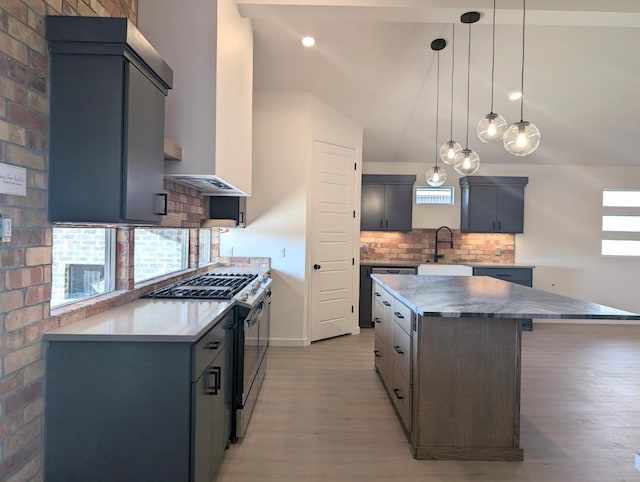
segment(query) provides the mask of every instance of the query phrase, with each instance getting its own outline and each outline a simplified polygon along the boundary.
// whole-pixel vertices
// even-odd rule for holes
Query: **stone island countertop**
[[[606,306],[551,293],[484,276],[456,277],[452,276],[398,275],[379,274],[371,277],[420,316],[427,317],[529,318],[578,319],[601,319],[640,320],[640,314],[633,313]]]

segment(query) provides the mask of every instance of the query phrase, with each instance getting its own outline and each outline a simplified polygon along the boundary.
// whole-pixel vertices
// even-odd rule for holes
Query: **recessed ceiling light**
[[[315,45],[315,40],[313,37],[309,36],[304,36],[301,41],[303,46],[307,47],[311,47]]]
[[[509,100],[514,101],[515,101],[519,100],[522,96],[522,92],[518,91],[511,91],[513,92],[509,92],[508,95]]]

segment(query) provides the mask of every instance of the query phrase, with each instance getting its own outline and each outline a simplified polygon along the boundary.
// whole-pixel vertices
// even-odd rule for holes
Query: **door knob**
[[[321,267],[322,266],[318,264],[314,264],[314,267],[313,265],[314,270],[319,270]]]

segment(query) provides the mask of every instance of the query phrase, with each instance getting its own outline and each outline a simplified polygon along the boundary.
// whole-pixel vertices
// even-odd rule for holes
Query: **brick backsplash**
[[[410,232],[382,232],[362,231],[360,235],[360,261],[379,261],[412,262],[423,263],[429,261],[433,261],[435,249],[435,229],[415,229]],[[441,242],[438,247],[438,253],[445,255],[438,262],[465,263],[513,264],[515,260],[515,234],[496,234],[462,233],[458,230],[453,230],[454,236],[454,248],[450,248],[448,243],[449,235],[448,231],[442,229],[439,236]],[[495,254],[498,247],[501,254]]]
[[[50,316],[52,228],[47,219],[48,150],[49,146],[49,63],[44,35],[44,20],[46,15],[70,15],[127,17],[136,24],[138,0],[0,0],[0,162],[27,168],[27,196],[0,194],[0,213],[12,216],[13,234],[11,242],[0,244],[0,479],[4,482],[30,482],[42,480],[44,350],[41,334],[60,325],[60,319]],[[176,217],[182,227],[191,227],[196,224],[195,217]],[[201,200],[200,212],[195,205],[193,214],[206,214]],[[176,189],[178,196],[186,193],[180,189]]]

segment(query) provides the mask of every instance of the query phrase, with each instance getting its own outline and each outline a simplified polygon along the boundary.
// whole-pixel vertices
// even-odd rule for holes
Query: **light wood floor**
[[[537,324],[534,331],[523,333],[521,446],[524,450],[524,462],[459,462],[414,460],[393,409],[373,368],[373,331],[364,329],[362,335],[342,337],[312,344],[304,348],[270,348],[267,375],[245,439],[227,451],[217,482],[315,481],[366,482],[437,481],[640,481],[640,473],[634,469],[634,454],[640,451],[640,326],[608,325],[571,325]]]

